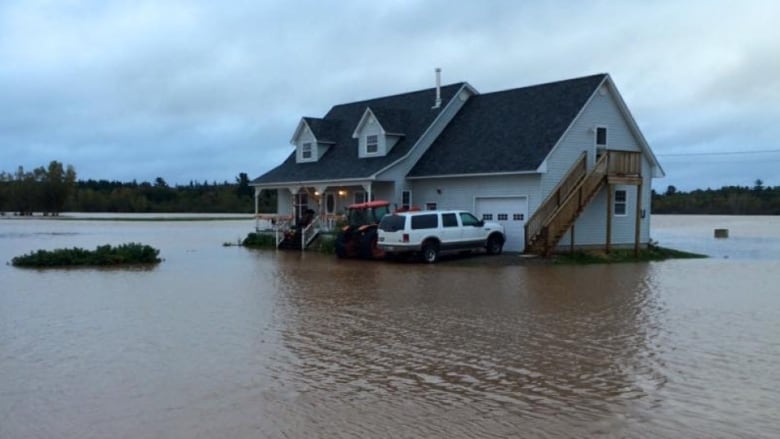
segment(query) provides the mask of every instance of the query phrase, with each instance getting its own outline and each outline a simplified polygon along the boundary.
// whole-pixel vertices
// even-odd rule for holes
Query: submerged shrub
[[[272,248],[276,248],[276,240],[275,236],[267,234],[253,233],[249,233],[242,243],[243,246],[249,247]]]
[[[159,250],[147,245],[136,243],[128,243],[113,247],[109,245],[98,246],[95,250],[91,251],[76,247],[69,249],[39,250],[25,255],[14,257],[11,262],[14,266],[25,267],[51,267],[74,266],[103,266],[137,264],[151,264],[160,263]]]

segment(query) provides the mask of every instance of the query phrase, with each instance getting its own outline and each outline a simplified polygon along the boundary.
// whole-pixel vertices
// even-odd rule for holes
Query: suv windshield
[[[404,229],[405,220],[406,216],[394,215],[385,215],[382,219],[379,225],[379,229],[388,232],[393,232]]]

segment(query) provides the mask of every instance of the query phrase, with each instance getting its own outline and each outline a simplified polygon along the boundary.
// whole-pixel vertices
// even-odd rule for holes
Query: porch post
[[[636,207],[635,212],[635,237],[634,250],[635,258],[639,258],[640,242],[640,237],[641,219],[642,185],[641,183],[637,185]]]
[[[366,200],[364,201],[371,201],[372,199],[371,194],[372,196],[372,182],[369,181],[369,182],[362,184],[363,187],[366,191]]]
[[[300,188],[299,186],[291,186],[287,187],[288,190],[291,194],[291,201],[292,209],[293,223],[297,223],[297,219],[298,215],[296,211],[296,198]]]
[[[319,193],[317,202],[318,204],[318,210],[317,214],[321,219],[324,215],[325,211],[324,207],[325,193],[327,185],[320,185],[314,187],[315,193]]]
[[[612,209],[613,185],[608,183],[607,188],[606,218],[606,231],[605,252],[609,253],[611,249],[612,222]]]
[[[259,223],[259,216],[258,218],[259,210],[259,197],[262,190],[256,186],[254,188],[254,206],[255,226],[256,232],[258,231]]]

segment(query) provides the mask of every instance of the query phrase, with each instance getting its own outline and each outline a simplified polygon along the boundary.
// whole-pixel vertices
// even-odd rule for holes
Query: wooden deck
[[[587,155],[585,151],[570,169],[562,180],[543,202],[526,224],[526,252],[549,255],[563,236],[572,226],[584,209],[605,185],[620,184],[642,186],[641,167],[641,153],[624,151],[606,151],[597,161],[592,170],[587,171]],[[607,213],[607,230],[611,228],[610,214]],[[609,244],[608,238],[606,245],[608,250]]]

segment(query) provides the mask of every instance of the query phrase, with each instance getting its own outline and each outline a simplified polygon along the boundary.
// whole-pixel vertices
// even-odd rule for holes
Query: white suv
[[[378,247],[386,252],[387,257],[399,254],[421,253],[424,260],[429,263],[437,262],[440,252],[449,251],[460,251],[484,248],[491,254],[501,254],[505,240],[504,228],[499,224],[480,220],[467,211],[453,210],[451,211],[426,211],[395,213],[384,216],[379,225],[378,236]]]

